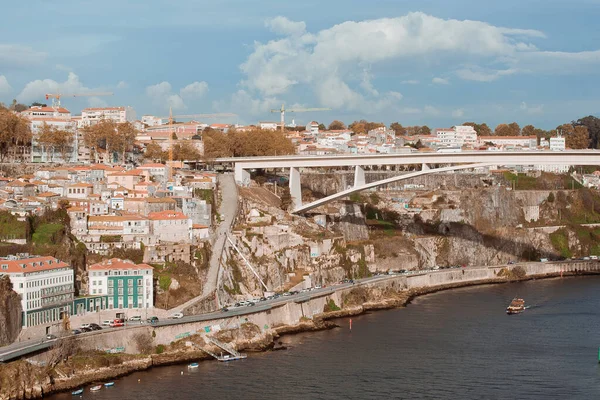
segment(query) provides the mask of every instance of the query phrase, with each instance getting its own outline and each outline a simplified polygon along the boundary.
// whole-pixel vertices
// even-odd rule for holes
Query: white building
[[[22,115],[28,118],[45,117],[49,117],[67,119],[71,119],[71,115],[70,111],[65,108],[61,107],[52,107],[44,106],[46,107],[38,106],[34,106],[22,112],[21,115]]]
[[[271,130],[276,130],[279,128],[280,124],[276,122],[261,121],[260,123],[259,121],[259,127],[260,129]]]
[[[69,118],[64,117],[40,116],[30,116],[32,136],[31,151],[31,162],[77,162],[78,152],[79,138],[77,134],[77,124]],[[44,124],[54,128],[71,132],[73,136],[73,144],[65,151],[66,160],[63,160],[61,150],[39,144],[38,139]]]
[[[436,135],[439,140],[439,146],[444,147],[451,147],[474,146],[477,144],[477,134],[473,127],[469,126],[456,126],[449,129],[436,129]]]
[[[501,147],[508,146],[518,146],[532,149],[537,147],[537,137],[534,135],[530,136],[480,136],[478,140],[480,146],[484,145],[487,143],[491,143],[495,146]]]
[[[124,107],[106,107],[102,108],[87,108],[82,110],[81,119],[80,121],[81,127],[91,126],[97,124],[100,120],[107,119],[114,121],[116,123],[123,123],[127,121],[127,109]]]
[[[0,275],[8,275],[13,286],[13,290],[21,296],[21,304],[23,312],[23,328],[46,324],[50,326],[61,322],[64,313],[68,313],[74,297],[74,273],[72,268],[66,263],[50,256],[30,256],[26,254],[0,258]]]
[[[164,242],[179,242],[186,243],[191,241],[192,237],[192,219],[181,212],[175,211],[160,211],[156,212],[150,212],[147,217],[150,221],[151,233],[157,241]]]
[[[107,301],[109,309],[144,309],[153,308],[153,267],[146,264],[136,264],[131,261],[114,258],[88,267],[88,287],[89,295],[99,295],[108,297]]]
[[[558,136],[559,137],[554,137],[550,138],[549,145],[549,147],[551,151],[565,151],[566,146],[564,137]]]
[[[306,126],[306,130],[309,134],[313,135],[317,135],[319,132],[319,124],[317,123],[318,122],[312,121]]]
[[[165,123],[162,118],[150,115],[145,115],[141,117],[141,122],[147,126],[156,126],[163,125],[163,123]]]

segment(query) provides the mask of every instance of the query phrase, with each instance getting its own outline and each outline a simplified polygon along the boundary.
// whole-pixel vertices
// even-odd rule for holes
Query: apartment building
[[[515,146],[526,148],[537,148],[537,137],[534,135],[531,136],[479,136],[478,142],[480,146],[484,145],[487,143],[491,143],[495,146],[502,147],[508,146],[517,147]]]
[[[66,263],[50,256],[35,256],[27,254],[17,254],[17,255],[0,258],[0,275],[8,275],[13,286],[13,290],[20,295],[23,316],[22,321],[25,328],[39,325],[60,323],[64,314],[69,312],[74,296],[74,273],[72,268]]]
[[[440,147],[455,147],[470,146],[472,147],[477,145],[477,134],[473,127],[469,126],[456,126],[452,128],[448,128],[436,129],[436,135],[439,141],[438,143]]]
[[[148,214],[148,218],[150,221],[151,231],[156,240],[163,242],[189,242],[192,238],[192,219],[181,212],[177,211],[161,211],[159,212],[152,212]]]
[[[90,295],[103,295],[108,296],[108,309],[144,309],[153,308],[154,289],[153,280],[153,269],[150,265],[144,264],[136,264],[131,261],[114,258],[95,264],[88,267],[88,290]]]
[[[102,108],[89,108],[83,109],[81,114],[81,118],[79,122],[80,128],[91,126],[96,124],[102,120],[111,120],[116,123],[123,123],[128,120],[127,109],[124,107],[106,107]]]

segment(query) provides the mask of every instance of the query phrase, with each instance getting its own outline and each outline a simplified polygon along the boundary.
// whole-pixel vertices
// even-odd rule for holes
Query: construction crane
[[[173,160],[173,134],[175,133],[173,129],[173,120],[177,118],[182,119],[207,118],[224,118],[237,117],[237,114],[229,113],[198,114],[184,115],[180,115],[172,116],[172,109],[170,108],[168,117],[158,117],[162,119],[168,118],[169,128],[169,164],[167,181],[172,178]]]
[[[285,112],[304,112],[323,111],[327,111],[331,109],[329,108],[304,108],[290,109],[286,110],[284,104],[282,104],[281,109],[271,109],[271,113],[280,113],[281,115],[281,131],[283,132],[285,129]]]
[[[90,92],[92,93],[69,94],[59,94],[61,93],[53,94],[45,94],[46,101],[52,97],[52,107],[56,109],[60,108],[61,104],[60,101],[61,97],[79,97],[102,96],[110,96],[114,94],[111,92]]]

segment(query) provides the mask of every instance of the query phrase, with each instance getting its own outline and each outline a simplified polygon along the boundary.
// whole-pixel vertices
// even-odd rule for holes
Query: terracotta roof
[[[530,140],[535,139],[537,140],[537,136],[533,135],[530,136],[479,136],[480,141],[481,140],[485,140],[510,139],[526,139]]]
[[[89,187],[93,188],[93,185],[91,184],[81,182],[74,184],[68,186],[71,187],[84,187],[89,188]]]
[[[53,107],[47,107],[49,106],[43,107],[39,106],[35,106],[23,111],[23,113],[36,112],[54,112],[55,110]],[[70,111],[65,108],[61,107],[56,110],[57,111],[60,113],[70,113]]]
[[[186,215],[181,212],[175,211],[161,211],[157,212],[152,212],[148,214],[148,219],[153,220],[184,220],[189,218]]]
[[[198,224],[193,224],[192,227],[194,229],[204,229],[209,228],[209,226]]]
[[[36,195],[36,197],[53,197],[60,196],[57,193],[53,192],[44,192]]]
[[[153,267],[147,264],[136,264],[129,260],[124,260],[116,258],[106,260],[100,263],[94,264],[89,266],[87,270],[153,270]]]
[[[148,163],[146,164],[142,164],[142,165],[138,167],[138,169],[151,168],[166,168],[166,165],[159,163]]]
[[[0,259],[0,273],[27,273],[50,270],[61,268],[69,267],[68,264],[53,257],[49,256],[35,256],[30,258],[18,260],[12,260]],[[7,265],[7,269],[3,267]]]
[[[86,108],[81,111],[103,111],[114,110],[123,111],[126,109],[123,107],[103,107],[98,108]]]

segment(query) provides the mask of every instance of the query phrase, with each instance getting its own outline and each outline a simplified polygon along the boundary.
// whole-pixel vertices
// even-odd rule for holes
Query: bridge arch
[[[355,186],[307,204],[302,205],[294,208],[293,213],[298,214],[302,213],[339,199],[361,191],[377,187],[395,182],[409,179],[425,175],[441,172],[445,172],[486,167],[497,165],[494,163],[475,163],[477,164],[456,165],[438,168],[426,169],[397,176],[369,183],[364,183],[364,174],[362,179],[355,180]],[[358,172],[360,167],[357,167],[357,172],[354,177],[361,175]]]

